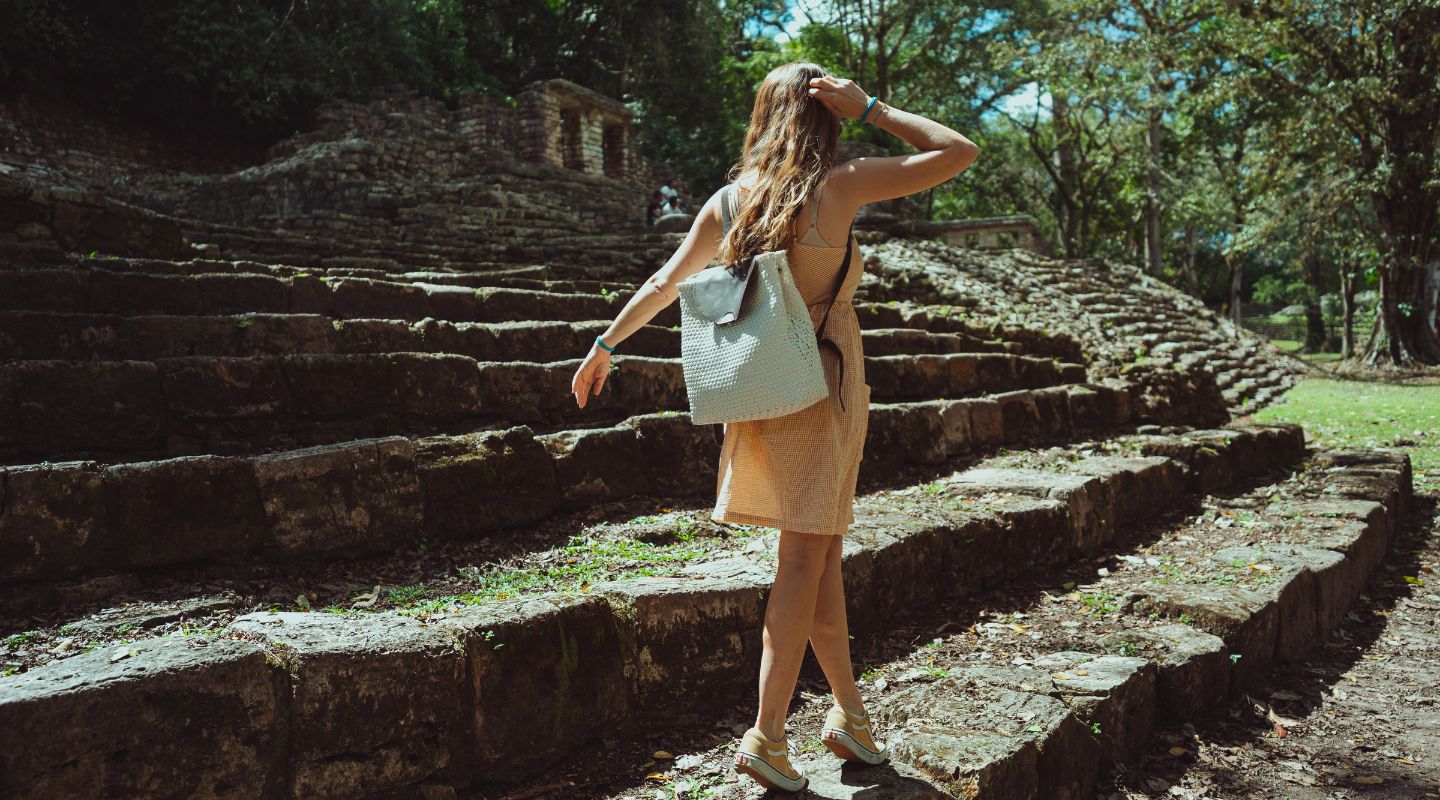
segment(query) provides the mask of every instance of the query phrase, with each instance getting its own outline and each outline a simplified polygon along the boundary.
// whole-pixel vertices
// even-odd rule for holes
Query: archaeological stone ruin
[[[639,152],[626,105],[561,79],[532,84],[510,104],[473,94],[450,106],[400,88],[320,109],[316,124],[251,159],[187,154],[149,136],[33,100],[0,107],[0,619],[7,642],[0,685],[0,797],[457,798],[518,792],[557,765],[752,701],[777,532],[710,522],[718,447],[712,431],[689,423],[674,305],[623,344],[603,394],[578,410],[568,381],[591,342],[685,235],[649,228],[644,203],[668,171]],[[1054,259],[1028,218],[931,223],[881,213],[856,225],[867,270],[857,300],[873,398],[854,524],[843,559],[857,640],[929,608],[1084,560],[1116,559],[1104,591],[1128,601],[1103,615],[1076,615],[1066,641],[1038,641],[1013,661],[874,692],[875,714],[896,753],[876,797],[1089,798],[1102,771],[1133,758],[1157,724],[1201,715],[1324,638],[1376,568],[1410,503],[1410,462],[1402,451],[1313,449],[1299,427],[1244,420],[1295,383],[1301,365],[1128,263]],[[1162,580],[1161,566],[1118,559],[1142,539],[1168,548],[1175,516],[1220,491],[1256,498],[1257,521],[1241,542],[1225,531],[1173,545],[1210,569],[1268,557],[1274,579],[1229,588]],[[544,557],[565,565],[676,540],[704,549],[647,574],[605,576],[561,588],[485,583],[507,559]],[[844,786],[838,765],[813,762],[816,791]],[[1264,504],[1276,485],[1295,501],[1283,513]],[[680,187],[697,207],[716,187]],[[966,720],[991,719],[982,738]]]

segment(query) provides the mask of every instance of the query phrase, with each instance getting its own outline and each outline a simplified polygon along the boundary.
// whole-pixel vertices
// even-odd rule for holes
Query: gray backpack
[[[718,265],[703,270],[678,284],[682,326],[682,362],[693,423],[708,424],[775,418],[806,408],[829,395],[818,348],[828,346],[841,356],[843,384],[843,352],[824,332],[833,298],[818,331],[813,330],[807,307],[791,276],[786,251],[781,250],[758,254],[743,264]],[[722,190],[722,236],[729,233],[736,190],[733,182]],[[848,233],[844,266],[837,280],[836,295],[847,277],[850,259],[850,237]]]

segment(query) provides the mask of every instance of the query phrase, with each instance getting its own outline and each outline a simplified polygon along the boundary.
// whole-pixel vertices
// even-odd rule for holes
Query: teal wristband
[[[601,336],[597,335],[596,340],[597,343],[600,347],[608,352],[613,352],[616,348],[613,346],[607,346],[603,341]]]
[[[859,122],[864,123],[868,115],[878,99],[878,96],[872,96],[871,100],[862,114],[859,119]]]

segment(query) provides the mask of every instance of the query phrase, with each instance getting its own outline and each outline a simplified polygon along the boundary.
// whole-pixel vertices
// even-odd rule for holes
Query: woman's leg
[[[778,550],[778,566],[767,604],[763,626],[763,649],[759,680],[759,709],[755,725],[768,739],[779,740],[784,734],[784,723],[793,694],[813,621],[819,583],[826,566],[826,555],[832,536],[782,530]]]
[[[814,616],[809,638],[811,646],[839,705],[855,714],[864,713],[864,704],[854,678],[850,652],[843,579],[841,574],[843,536],[834,536],[826,555],[826,567],[820,579]]]

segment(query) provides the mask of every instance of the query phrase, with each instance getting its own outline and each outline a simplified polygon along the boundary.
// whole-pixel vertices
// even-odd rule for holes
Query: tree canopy
[[[693,186],[717,186],[738,154],[756,85],[768,70],[789,60],[814,60],[893,104],[955,126],[982,145],[982,159],[964,177],[928,192],[921,207],[936,219],[1029,213],[1062,256],[1123,258],[1239,317],[1244,300],[1303,305],[1312,319],[1311,346],[1324,344],[1319,311],[1330,299],[1375,289],[1378,313],[1361,349],[1369,362],[1440,364],[1433,277],[1440,254],[1440,133],[1440,0],[1003,0],[982,6],[944,0],[335,0],[0,0],[0,76],[5,92],[39,91],[120,113],[190,136],[266,143],[305,126],[317,105],[399,82],[442,99],[473,90],[509,97],[533,80],[562,76],[620,99],[636,111],[639,142]],[[905,145],[870,126],[847,126],[844,134],[901,153]]]

